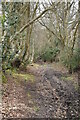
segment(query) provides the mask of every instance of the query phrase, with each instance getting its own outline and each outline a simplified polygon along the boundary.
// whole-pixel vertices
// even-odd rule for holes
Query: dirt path
[[[7,73],[7,78],[8,80],[6,84],[3,84],[3,106],[2,113],[4,118],[27,118],[32,118],[30,117],[39,118],[68,118],[71,120],[71,118],[80,116],[79,115],[78,110],[78,87],[77,82],[78,84],[77,75],[70,75],[68,74],[66,69],[60,66],[60,69],[52,64],[39,65],[37,64],[33,64],[28,66],[26,72],[20,72],[18,70],[18,73],[14,72],[10,74],[10,72]]]

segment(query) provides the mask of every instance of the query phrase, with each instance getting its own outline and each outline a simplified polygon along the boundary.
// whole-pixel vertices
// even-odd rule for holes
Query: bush
[[[64,51],[61,56],[61,62],[67,67],[69,67],[67,68],[72,70],[70,71],[74,71],[79,67],[80,63],[80,56],[79,52],[80,54],[80,49],[75,49],[72,57],[70,57],[70,50],[64,50]]]
[[[73,70],[77,69],[79,67],[80,63],[80,50],[78,49],[77,49],[70,60],[70,65],[72,69]]]
[[[44,53],[44,54],[41,55],[42,60],[45,61],[51,62],[55,61],[56,56],[57,56],[60,51],[58,48],[47,48]]]

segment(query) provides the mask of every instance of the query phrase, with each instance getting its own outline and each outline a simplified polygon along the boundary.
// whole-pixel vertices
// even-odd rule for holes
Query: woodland
[[[4,119],[21,118],[19,119],[26,118],[35,118],[54,119],[54,118],[62,120],[66,119],[71,120],[79,120],[80,114],[80,0],[75,0],[67,1],[69,0],[58,1],[54,2],[54,0],[48,0],[40,1],[40,0],[32,2],[33,1],[23,2],[16,2],[11,2],[0,2],[0,34],[1,38],[0,43],[0,64],[1,62],[0,69],[0,80],[2,77],[2,81],[0,81],[0,86],[2,103],[0,99],[0,115]]]

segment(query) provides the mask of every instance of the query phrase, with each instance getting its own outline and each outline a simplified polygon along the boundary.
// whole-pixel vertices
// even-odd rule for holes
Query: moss
[[[73,77],[71,76],[67,76],[65,77],[61,77],[62,80],[68,81],[72,81],[73,79]]]
[[[3,73],[2,76],[2,83],[5,84],[7,83],[7,79],[5,75]]]
[[[29,65],[30,67],[30,65],[36,67],[34,68],[39,68],[41,66],[39,64],[33,63]]]
[[[1,70],[0,73],[0,84],[3,84],[1,83],[6,84],[7,83],[7,79],[3,72]]]
[[[28,91],[27,95],[30,99],[31,97],[31,95]]]
[[[38,112],[39,111],[39,107],[38,106],[34,106],[34,108],[33,108],[35,112]]]
[[[29,74],[24,74],[12,72],[12,75],[13,77],[18,79],[19,78],[26,81],[26,82],[29,81],[34,82],[35,80],[33,75]]]
[[[15,73],[19,70],[16,68],[10,68],[12,69],[7,69],[6,72],[9,73]]]
[[[79,85],[78,84],[74,84],[74,87],[76,91],[79,89]]]

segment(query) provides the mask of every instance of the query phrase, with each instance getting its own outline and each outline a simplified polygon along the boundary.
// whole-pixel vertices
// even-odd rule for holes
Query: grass
[[[78,91],[79,86],[76,82],[75,84],[74,78],[71,76],[64,76],[66,77],[61,77],[62,80],[67,81],[73,81],[73,85],[76,91],[77,89]]]
[[[75,91],[76,90],[80,89],[79,88],[79,85],[78,84],[74,84]]]
[[[34,75],[29,74],[25,73],[18,73],[16,69],[10,70],[9,68],[6,72],[6,74],[10,75],[15,78],[17,84],[19,81],[19,80],[23,80],[27,82],[29,81],[33,83],[34,83],[35,79]],[[2,80],[2,82],[6,84],[7,83],[7,79],[6,79],[5,75],[0,72],[0,76],[2,77],[0,77]]]
[[[5,75],[3,73],[2,76],[2,83],[5,84],[7,83],[7,79]]]
[[[36,67],[34,68],[39,68],[41,66],[39,64],[33,63],[29,65],[30,67],[30,65]],[[28,67],[29,66],[27,66],[27,67]]]
[[[30,99],[31,97],[31,95],[28,91],[27,95]]]
[[[30,74],[24,74],[13,72],[12,71],[12,76],[15,78],[25,80],[26,82],[31,81],[33,83],[35,80],[34,76]]]
[[[39,107],[38,106],[34,106],[34,108],[33,108],[35,112],[38,112],[39,111]]]
[[[4,75],[2,71],[0,71],[0,84],[3,84],[1,83],[6,84],[7,83],[7,79],[5,75]]]
[[[73,79],[73,77],[71,76],[67,76],[63,77],[62,75],[61,79],[67,81],[72,81]]]

